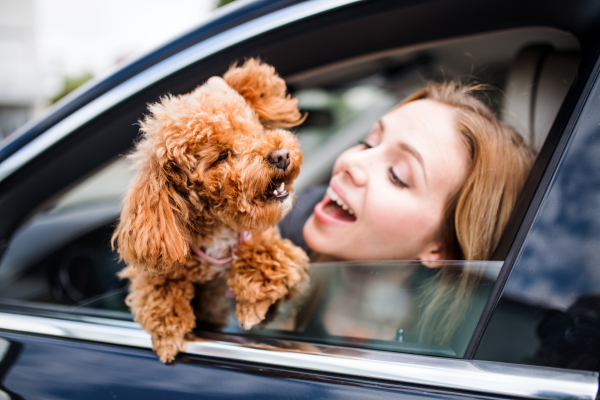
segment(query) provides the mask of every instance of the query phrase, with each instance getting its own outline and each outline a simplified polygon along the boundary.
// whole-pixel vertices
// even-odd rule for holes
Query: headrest
[[[528,46],[519,52],[509,72],[505,87],[506,95],[501,118],[506,123],[516,129],[536,152],[540,150],[576,74],[580,58],[579,52],[559,52],[547,45]]]

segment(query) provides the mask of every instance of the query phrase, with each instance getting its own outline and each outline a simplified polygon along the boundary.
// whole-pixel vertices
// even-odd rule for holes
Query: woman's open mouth
[[[289,195],[289,191],[285,187],[285,182],[281,181],[282,182],[277,182],[273,181],[275,182],[271,182],[266,191],[264,192],[262,197],[264,201],[273,200],[284,201]]]
[[[329,225],[343,225],[357,221],[353,211],[337,194],[331,187],[328,187],[325,199],[316,205],[314,211],[315,216],[322,224]]]

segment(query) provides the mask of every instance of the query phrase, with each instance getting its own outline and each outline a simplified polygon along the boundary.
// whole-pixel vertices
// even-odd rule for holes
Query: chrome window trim
[[[202,41],[158,63],[124,82],[87,104],[53,126],[7,158],[0,166],[0,182],[9,176],[52,145],[56,143],[94,117],[152,84],[200,60],[234,45],[288,24],[340,7],[364,0],[310,0],[266,15],[240,25]]]
[[[598,389],[598,373],[480,361],[452,359],[368,350],[319,345],[296,342],[207,333],[202,337],[202,341],[188,342],[187,353],[224,359],[263,364],[280,367],[290,367],[312,371],[386,380],[395,382],[496,395],[526,398],[563,400],[568,399],[595,400]],[[0,329],[143,348],[152,349],[150,335],[141,329],[137,323],[93,317],[81,317],[77,320],[69,320],[5,313],[0,312]]]

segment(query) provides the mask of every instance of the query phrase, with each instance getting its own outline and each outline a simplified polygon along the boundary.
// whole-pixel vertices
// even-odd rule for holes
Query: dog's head
[[[183,265],[189,253],[189,241],[208,234],[217,226],[224,226],[237,231],[263,230],[274,225],[290,210],[293,200],[292,183],[299,173],[302,157],[297,140],[290,132],[280,128],[293,126],[302,122],[296,100],[287,95],[284,81],[277,75],[272,67],[251,59],[241,67],[232,67],[222,78],[212,78],[192,92],[181,96],[168,96],[150,107],[150,114],[140,123],[143,136],[132,155],[139,172],[125,199],[120,221],[112,239],[118,241],[119,254],[129,264],[156,271],[165,271],[178,263]]]

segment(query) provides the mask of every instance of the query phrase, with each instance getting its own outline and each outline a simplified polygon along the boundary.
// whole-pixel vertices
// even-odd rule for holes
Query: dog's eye
[[[231,151],[228,150],[221,152],[218,157],[209,167],[209,169],[214,167],[218,164],[228,159],[230,152]]]
[[[227,159],[229,154],[229,151],[223,151],[225,152],[221,152],[217,160],[216,161],[218,162],[223,161]]]
[[[228,159],[229,153],[228,149],[227,151],[221,152],[219,155],[219,156],[215,162],[216,163],[224,161],[227,159]]]

